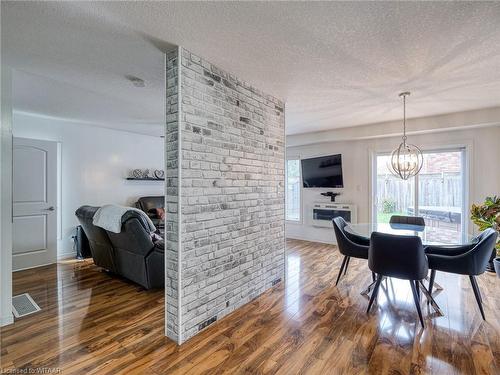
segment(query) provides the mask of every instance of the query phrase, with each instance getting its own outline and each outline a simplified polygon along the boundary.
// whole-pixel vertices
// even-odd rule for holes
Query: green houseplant
[[[500,232],[500,197],[494,196],[492,197],[487,197],[484,203],[480,205],[473,204],[471,208],[471,220],[477,225],[479,230],[483,231],[488,228],[492,228],[498,232]],[[496,244],[496,257],[493,261],[494,268],[498,276],[500,277],[500,238]]]

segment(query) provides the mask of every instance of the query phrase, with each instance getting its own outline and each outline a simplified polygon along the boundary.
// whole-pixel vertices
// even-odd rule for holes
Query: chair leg
[[[422,328],[426,328],[425,327],[420,306],[419,298],[416,285],[417,285],[418,281],[410,280],[410,284],[412,291],[414,300],[419,317],[422,327]]]
[[[436,272],[436,270],[432,269],[431,272],[430,280],[429,281],[428,291],[432,296],[432,290],[435,278]]]
[[[483,301],[482,296],[478,285],[477,280],[475,276],[472,276],[472,280],[474,280],[474,283],[476,287],[477,293],[478,291],[478,296],[481,303],[482,305]]]
[[[470,280],[471,282],[475,297],[479,307],[483,320],[486,320],[482,304],[482,300],[479,288],[475,276],[471,275],[469,275]]]
[[[342,262],[342,263],[338,276],[337,281],[336,279],[336,284],[334,285],[337,285],[339,281],[341,276],[347,260],[349,258],[346,256],[344,256],[344,258]]]
[[[374,289],[370,298],[369,304],[367,309],[367,313],[369,313],[370,310],[373,303],[377,296],[379,289],[381,283],[383,279],[383,277],[382,275],[378,275]]]
[[[344,276],[346,275],[350,260],[350,257],[347,257],[347,260],[344,271]]]
[[[372,272],[372,281],[375,282],[376,280],[376,275],[372,270],[371,274]]]

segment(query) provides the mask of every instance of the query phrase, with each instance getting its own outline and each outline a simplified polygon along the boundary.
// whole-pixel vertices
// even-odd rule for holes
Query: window
[[[300,160],[296,159],[287,160],[286,169],[286,220],[293,221],[300,221],[301,217],[300,206],[301,208],[300,193],[301,189],[300,166]]]

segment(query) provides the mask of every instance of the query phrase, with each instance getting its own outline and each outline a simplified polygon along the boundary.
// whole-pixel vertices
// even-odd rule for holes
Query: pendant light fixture
[[[423,155],[421,150],[415,145],[407,143],[406,128],[406,97],[410,95],[410,92],[403,92],[398,95],[403,98],[403,132],[402,143],[392,152],[388,167],[392,174],[405,180],[417,175],[420,171],[423,165]]]

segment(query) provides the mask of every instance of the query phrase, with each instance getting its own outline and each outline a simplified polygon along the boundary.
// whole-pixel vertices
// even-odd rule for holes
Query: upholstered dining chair
[[[395,224],[412,225],[425,227],[425,222],[423,217],[414,216],[410,216],[392,215],[390,219],[390,224]]]
[[[441,271],[469,276],[473,291],[483,319],[485,321],[485,316],[482,304],[482,297],[475,277],[485,272],[486,267],[496,243],[498,234],[495,230],[489,228],[484,231],[469,244],[462,246],[445,247],[433,246],[427,246],[426,251],[431,273],[428,290],[431,294],[435,278],[436,271]]]
[[[377,232],[373,232],[370,239],[370,245],[368,255],[368,263],[370,270],[374,272],[377,276],[375,287],[371,296],[367,310],[369,312],[374,301],[377,297],[381,282],[384,277],[393,277],[405,280],[409,280],[415,304],[422,327],[424,327],[424,323],[420,306],[419,285],[427,275],[428,271],[428,262],[419,236],[406,236],[394,235]]]
[[[365,239],[348,233],[343,229],[349,224],[341,217],[337,217],[332,220],[338,248],[340,252],[344,257],[335,285],[337,285],[342,275],[347,273],[350,258],[368,259],[368,244]]]

